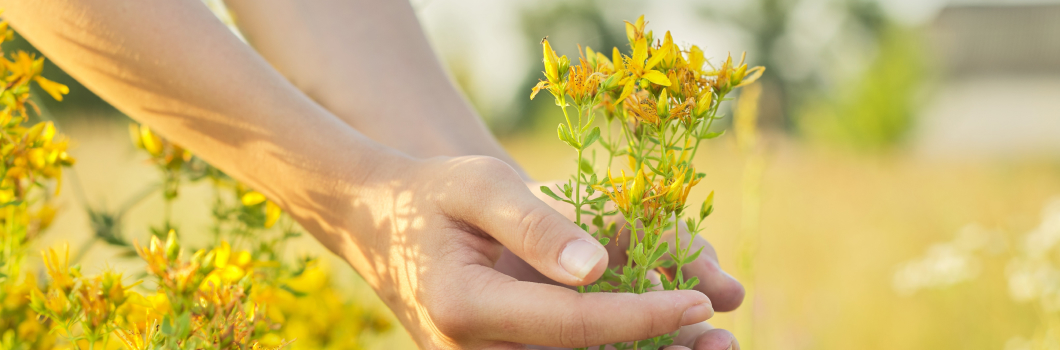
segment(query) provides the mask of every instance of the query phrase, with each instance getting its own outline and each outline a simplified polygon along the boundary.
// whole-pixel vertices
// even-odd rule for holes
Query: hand
[[[710,243],[698,235],[693,240],[692,252],[703,246],[703,252],[696,261],[684,267],[683,274],[688,277],[697,276],[702,282],[694,288],[710,297],[715,310],[720,311],[732,311],[740,305],[744,296],[744,289],[740,283],[721,269],[715,251]],[[696,350],[714,350],[739,349],[739,344],[729,331],[717,329],[704,322],[682,327],[676,340],[674,350],[686,347]],[[538,272],[527,263],[506,249],[496,266],[497,270],[523,281],[561,285]],[[629,245],[630,230],[624,230],[616,244],[612,243],[607,246],[610,259],[609,268],[625,264],[627,258],[624,248]],[[557,201],[539,191],[540,185],[552,185],[547,183],[528,183],[527,185],[535,194],[540,199],[567,216],[569,221],[573,219],[574,211],[569,204]],[[679,229],[683,242],[688,242],[689,235],[684,224],[680,222]],[[670,246],[674,247],[676,231],[669,231],[665,240],[670,241]],[[625,220],[618,216],[616,224],[624,228]],[[659,274],[653,271],[652,278],[660,278]],[[671,270],[665,272],[671,276],[676,272]]]
[[[307,194],[308,201],[290,200],[304,225],[326,245],[350,262],[394,312],[422,349],[516,347],[522,344],[567,347],[578,347],[641,339],[672,332],[682,326],[700,323],[714,315],[710,300],[700,291],[659,291],[639,295],[610,293],[582,294],[560,286],[518,280],[494,269],[505,248],[548,279],[567,285],[585,285],[600,277],[608,261],[607,251],[589,235],[532,194],[514,170],[504,162],[488,157],[433,158],[425,161],[394,156],[385,163],[377,164],[367,177],[334,186],[344,190]]]

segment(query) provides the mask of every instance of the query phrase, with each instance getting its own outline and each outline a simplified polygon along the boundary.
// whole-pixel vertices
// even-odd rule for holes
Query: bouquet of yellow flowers
[[[542,40],[545,78],[533,88],[531,99],[545,89],[554,97],[566,120],[557,128],[558,138],[577,152],[576,171],[568,181],[554,187],[544,186],[540,189],[553,199],[571,204],[576,209],[575,222],[605,245],[628,231],[627,263],[607,270],[602,278],[591,286],[578,288],[582,292],[608,292],[641,293],[660,287],[664,290],[690,289],[700,282],[696,277],[684,278],[681,268],[699,257],[701,250],[692,251],[691,239],[702,230],[702,221],[713,212],[713,191],[701,206],[698,214],[688,215],[686,202],[691,190],[706,174],[697,171],[692,162],[702,141],[718,137],[722,133],[710,131],[713,122],[720,118],[719,107],[735,89],[751,84],[763,74],[764,67],[749,68],[742,57],[737,64],[730,55],[720,66],[713,66],[698,46],[682,48],[675,44],[669,31],[659,41],[645,27],[646,23],[642,15],[636,22],[625,22],[627,38],[632,52],[624,53],[616,47],[610,57],[586,46],[575,65],[567,56],[558,56],[546,38]],[[618,349],[655,349],[672,344],[674,333],[629,344],[612,344]],[[678,234],[674,246],[659,237],[665,232],[682,226],[692,235],[683,241]],[[597,163],[595,157],[585,157],[594,144],[606,152],[606,166]],[[651,270],[661,270],[667,276],[657,285],[647,276]],[[604,114],[606,136],[595,123],[599,114]],[[620,227],[608,217],[619,215],[625,224]],[[606,168],[606,176],[597,173],[597,168]],[[591,217],[592,230],[582,216]]]

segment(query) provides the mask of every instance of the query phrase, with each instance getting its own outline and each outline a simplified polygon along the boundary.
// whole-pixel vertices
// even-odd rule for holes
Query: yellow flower
[[[631,95],[626,100],[626,109],[634,116],[635,120],[655,126],[659,125],[661,121],[658,111],[656,101],[648,97],[648,91],[641,91],[640,93]]]
[[[635,23],[630,23],[629,21],[625,21],[625,26],[627,37],[630,43],[633,43],[640,39],[645,38],[644,30],[646,23],[644,19],[644,15],[641,15],[636,21]]]
[[[266,228],[270,228],[275,225],[282,213],[282,209],[272,201],[267,201],[265,209],[266,215],[266,220],[264,225]]]
[[[660,71],[653,68],[666,57],[670,50],[671,43],[664,43],[663,47],[655,51],[655,55],[649,59],[648,54],[648,44],[645,38],[641,37],[634,44],[632,57],[622,57],[625,61],[618,73],[624,76],[627,72],[629,75],[624,78],[625,83],[619,98],[619,102],[634,93],[638,80],[643,79],[660,86],[669,86],[671,83],[667,76]]]
[[[73,270],[68,266],[69,256],[69,246],[65,242],[62,246],[62,254],[58,253],[54,248],[50,248],[42,252],[43,261],[45,265],[47,273],[52,281],[52,285],[66,293],[70,292],[73,288],[75,284],[74,278],[81,276],[77,270]]]
[[[69,93],[69,88],[65,85],[52,81],[40,76],[36,76],[38,77],[34,77],[34,81],[47,93],[53,98],[58,101],[62,101],[63,95]]]
[[[562,72],[560,65],[560,59],[550,45],[546,37],[541,40],[541,43],[543,47],[543,62],[545,67],[545,71],[544,73],[549,82],[555,84],[560,81],[560,72]]]

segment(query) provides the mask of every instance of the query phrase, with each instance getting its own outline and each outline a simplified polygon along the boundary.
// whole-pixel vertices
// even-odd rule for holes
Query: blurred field
[[[754,302],[753,349],[1003,349],[1006,340],[1016,335],[1029,336],[1037,319],[1032,308],[1012,303],[1002,278],[1005,260],[988,261],[979,279],[944,290],[922,292],[909,297],[899,297],[890,284],[897,265],[921,255],[930,244],[949,240],[964,225],[974,222],[1015,236],[1037,225],[1039,209],[1049,197],[1060,194],[1060,165],[1047,160],[972,161],[952,162],[914,158],[900,154],[869,156],[814,149],[782,138],[772,138],[764,177],[760,250],[754,262],[759,275],[752,283],[757,291]],[[67,119],[59,126],[76,141],[77,172],[89,201],[113,209],[157,178],[153,170],[129,144],[125,123],[87,117]],[[716,190],[716,213],[708,222],[707,238],[716,246],[724,268],[735,273],[741,202],[740,194],[743,160],[728,134],[711,143],[696,161],[709,175],[693,192],[693,203],[701,201],[710,190]],[[510,137],[503,143],[532,176],[540,180],[563,178],[574,158],[563,145],[547,135]],[[39,244],[49,245],[68,239],[76,248],[91,235],[88,221],[75,196],[75,181],[68,177],[60,201],[64,208],[55,225]],[[209,190],[189,186],[175,206],[175,219],[188,232],[207,229]],[[125,235],[143,240],[148,237],[147,226],[161,222],[161,199],[153,196],[128,214]],[[108,266],[139,271],[139,261],[118,257],[101,243],[95,243],[82,262],[89,273]],[[350,295],[369,303],[380,303],[344,264],[332,258],[330,267],[350,286]],[[378,349],[413,348],[403,331],[398,330],[374,343]],[[324,250],[310,238],[302,239],[288,250],[292,256]],[[745,317],[751,313],[745,308],[735,313],[717,315],[714,325],[732,330],[735,316]]]
[[[1050,161],[960,162],[920,160],[898,154],[871,156],[817,150],[782,139],[774,139],[764,177],[760,250],[754,262],[759,274],[755,280],[754,349],[1003,349],[1006,341],[1015,335],[1030,336],[1037,318],[1032,308],[1011,303],[1003,277],[1005,260],[990,260],[977,280],[944,290],[922,292],[910,297],[899,297],[890,284],[898,264],[922,255],[929,245],[949,240],[961,227],[973,222],[1015,236],[1038,225],[1038,213],[1045,200],[1060,193],[1060,167]],[[696,161],[709,174],[693,193],[692,204],[702,200],[710,190],[716,190],[716,213],[710,220],[706,237],[716,246],[724,269],[734,272],[741,205],[740,190],[743,165],[732,138],[727,135],[708,145],[710,150]],[[573,162],[574,157],[547,138],[508,140],[507,147],[532,175],[540,179],[558,178],[567,172],[552,161],[553,153]],[[732,329],[735,316],[749,311],[744,309],[731,314],[719,314],[714,320],[715,326]]]

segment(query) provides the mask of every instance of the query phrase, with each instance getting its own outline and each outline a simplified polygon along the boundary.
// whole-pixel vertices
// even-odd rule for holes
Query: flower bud
[[[666,88],[663,88],[662,91],[658,97],[657,106],[657,113],[659,117],[663,120],[667,120],[669,116],[670,107],[669,102],[669,98],[668,93]]]
[[[736,86],[740,85],[743,81],[744,77],[746,76],[747,70],[747,65],[742,65],[736,69],[732,75],[731,80],[731,85]]]
[[[175,230],[170,229],[168,233],[165,245],[165,250],[166,258],[171,261],[176,260],[179,254],[180,250],[180,246],[178,241],[176,237]]]
[[[701,208],[700,215],[701,220],[702,220],[709,216],[713,212],[714,208],[713,204],[714,198],[714,192],[712,191],[704,202]]]
[[[643,168],[641,168],[635,178],[632,186],[630,191],[631,201],[634,204],[640,204],[643,198],[645,193],[648,180],[644,172]]]
[[[569,71],[570,65],[570,61],[568,57],[564,55],[564,56],[559,57],[558,62],[558,70],[559,74],[565,74]],[[558,78],[562,78],[562,76],[557,76]]]
[[[702,118],[709,110],[713,101],[713,93],[709,90],[704,90],[700,96],[693,110],[693,116],[697,118]]]
[[[608,77],[602,82],[601,87],[603,91],[610,91],[615,89],[620,86],[620,79],[618,74],[615,74]]]
[[[543,60],[545,68],[545,77],[552,83],[557,83],[559,80],[559,60],[555,52],[551,47],[546,36],[541,42],[543,46]]]

